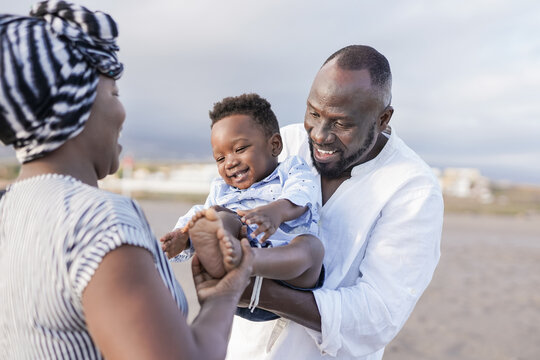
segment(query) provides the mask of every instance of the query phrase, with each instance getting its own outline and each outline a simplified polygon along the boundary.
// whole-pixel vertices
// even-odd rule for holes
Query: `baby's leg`
[[[226,271],[234,267],[240,262],[241,256],[241,249],[238,242],[228,234],[235,236],[240,232],[241,226],[241,222],[235,214],[228,212],[217,212],[211,208],[199,212],[193,216],[189,223],[189,236],[195,250],[203,266],[210,275],[216,278],[220,278],[224,275]],[[226,246],[227,242],[235,245]]]
[[[324,253],[324,248],[320,240],[315,236],[304,234],[296,237],[287,245],[271,248],[258,249],[258,248],[253,249],[255,256],[253,268],[254,275],[258,275],[263,277],[282,280],[296,287],[311,288],[315,286],[320,275]]]

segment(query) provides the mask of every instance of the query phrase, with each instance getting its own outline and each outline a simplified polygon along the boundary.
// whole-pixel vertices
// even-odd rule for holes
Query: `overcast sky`
[[[350,44],[372,45],[388,58],[393,72],[393,104],[395,111],[391,124],[398,134],[431,165],[439,167],[477,167],[490,178],[540,184],[540,0],[373,1],[261,0],[256,1],[102,0],[87,0],[80,3],[91,9],[107,11],[118,21],[120,29],[120,57],[127,69],[119,84],[121,96],[128,115],[122,139],[124,151],[138,158],[147,157],[198,159],[210,159],[208,110],[223,97],[254,91],[270,101],[281,125],[302,122],[308,92],[315,74],[324,60],[337,49]],[[0,0],[0,11],[25,14],[33,2],[25,0]]]

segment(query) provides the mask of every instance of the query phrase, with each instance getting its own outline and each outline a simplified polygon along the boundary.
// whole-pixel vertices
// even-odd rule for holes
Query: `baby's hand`
[[[180,229],[176,229],[164,235],[160,240],[162,244],[162,249],[165,253],[169,259],[174,257],[186,248],[189,237],[186,227]]]
[[[252,234],[254,237],[262,233],[264,233],[263,237],[259,240],[263,244],[270,236],[276,232],[282,221],[280,213],[272,210],[275,210],[265,205],[249,210],[238,210],[237,213],[242,217],[241,221],[249,225],[253,224],[257,224],[257,228]]]

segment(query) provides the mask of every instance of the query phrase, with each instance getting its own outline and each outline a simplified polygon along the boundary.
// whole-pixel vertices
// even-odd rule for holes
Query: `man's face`
[[[380,125],[381,103],[376,92],[372,90],[370,76],[368,70],[353,71],[340,69],[333,60],[325,65],[318,73],[314,81],[308,98],[304,124],[305,128],[308,133],[310,148],[314,166],[323,177],[331,179],[348,176],[351,168],[372,158],[370,153],[373,149],[379,134],[386,127]]]

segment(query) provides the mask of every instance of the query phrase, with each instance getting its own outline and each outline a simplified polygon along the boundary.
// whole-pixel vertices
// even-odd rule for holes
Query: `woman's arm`
[[[165,359],[169,358],[188,359],[194,358],[215,359],[224,359],[234,310],[240,294],[247,283],[251,270],[252,255],[247,241],[243,241],[244,256],[241,265],[229,273],[222,280],[210,279],[200,265],[194,272],[197,289],[207,295],[201,306],[201,312],[190,328],[186,322],[169,291],[164,284],[155,267],[151,254],[145,248],[124,245],[112,251],[105,256],[83,293],[83,306],[90,334],[106,359]],[[194,259],[196,266],[198,261]]]

